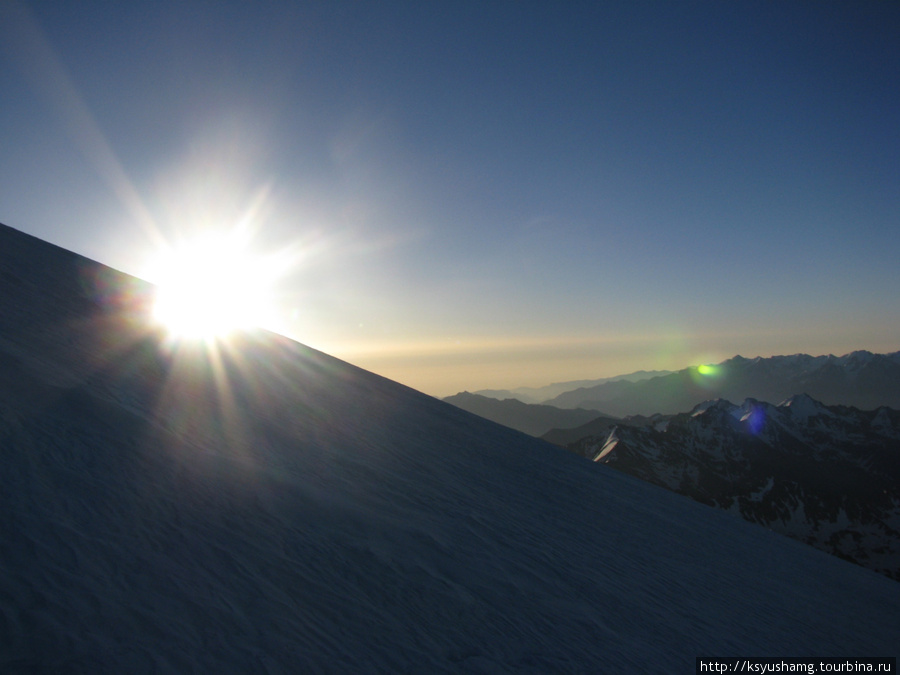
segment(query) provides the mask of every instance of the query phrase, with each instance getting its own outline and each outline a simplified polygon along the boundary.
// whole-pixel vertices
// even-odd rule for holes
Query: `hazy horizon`
[[[897,351],[900,322],[900,161],[900,4],[879,2],[697,2],[418,4],[384,3],[67,3],[15,1],[0,4],[0,140],[0,222],[129,273],[148,278],[149,261],[160,246],[207,231],[243,229],[254,251],[283,252],[292,265],[277,287],[278,329],[289,337],[430,394],[532,386],[755,356]]]

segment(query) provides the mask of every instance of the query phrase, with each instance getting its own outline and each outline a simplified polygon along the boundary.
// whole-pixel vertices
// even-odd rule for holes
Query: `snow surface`
[[[900,626],[900,584],[489,421],[277,336],[252,333],[222,352],[167,351],[161,338],[140,325],[140,302],[123,304],[97,295],[96,277],[117,288],[129,281],[73,255],[0,226],[0,534],[0,671],[109,673],[690,672],[698,655],[833,656],[895,655]]]

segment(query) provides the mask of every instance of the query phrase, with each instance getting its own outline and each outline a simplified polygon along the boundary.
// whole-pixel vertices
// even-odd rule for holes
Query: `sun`
[[[209,235],[182,243],[163,254],[154,266],[153,277],[157,286],[152,317],[176,339],[222,339],[235,331],[265,326],[272,321],[274,314],[274,290],[275,272],[265,259],[249,254],[245,241],[233,236]]]

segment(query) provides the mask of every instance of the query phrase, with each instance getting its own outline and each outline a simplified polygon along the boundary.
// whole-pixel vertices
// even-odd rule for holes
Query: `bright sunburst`
[[[247,252],[246,242],[234,236],[208,236],[178,246],[160,258],[153,275],[157,284],[157,293],[154,306],[154,318],[176,338],[214,339],[225,337],[233,331],[267,325],[274,317],[274,291],[275,271],[261,258],[255,258]]]

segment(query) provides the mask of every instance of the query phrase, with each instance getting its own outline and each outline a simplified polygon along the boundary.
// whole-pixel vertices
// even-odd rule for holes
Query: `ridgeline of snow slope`
[[[900,584],[576,456],[270,333],[249,334],[214,353],[170,348],[143,324],[145,287],[99,265],[0,226],[0,570],[0,671],[112,673],[475,672],[688,672],[698,655],[796,655],[845,657],[895,653],[900,605]]]
[[[900,580],[900,412],[885,408],[869,412],[843,406],[826,406],[806,395],[795,395],[776,406],[748,398],[740,407],[722,399],[700,403],[692,411],[671,417],[663,429],[620,425],[607,435],[582,439],[568,446],[572,451],[696,500],[740,514],[743,518]]]

